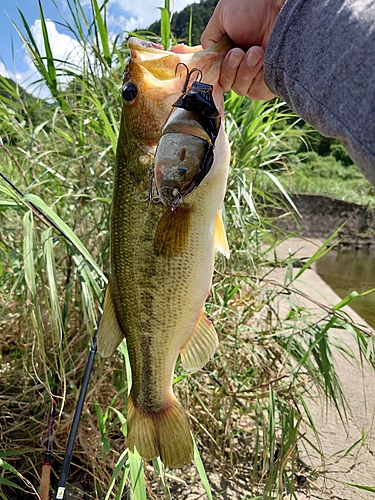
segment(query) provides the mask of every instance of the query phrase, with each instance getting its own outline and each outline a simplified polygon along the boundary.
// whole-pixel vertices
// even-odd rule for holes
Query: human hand
[[[203,48],[209,47],[221,39],[226,34],[239,46],[228,52],[222,64],[219,82],[225,91],[232,89],[239,95],[247,95],[253,99],[270,99],[274,97],[264,82],[263,73],[263,66],[265,50],[277,17],[285,0],[220,0],[201,38]]]

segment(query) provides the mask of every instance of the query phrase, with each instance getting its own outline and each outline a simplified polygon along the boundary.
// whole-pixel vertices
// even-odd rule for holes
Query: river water
[[[317,261],[317,266],[316,270],[321,277],[340,297],[344,298],[353,291],[360,293],[375,288],[375,249],[364,249],[362,250],[332,250],[323,257]],[[358,297],[350,303],[350,307],[356,311],[370,325],[375,329],[375,292],[372,292],[362,297]]]

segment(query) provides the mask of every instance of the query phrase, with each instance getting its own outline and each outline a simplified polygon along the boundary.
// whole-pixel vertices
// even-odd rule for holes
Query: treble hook
[[[186,78],[182,89],[182,93],[186,93],[189,82],[190,79],[193,73],[198,73],[198,77],[195,81],[201,81],[202,77],[202,73],[200,69],[195,67],[194,67],[190,72],[188,67],[185,63],[181,62],[176,65],[175,76],[177,73],[177,69],[179,65],[180,65],[184,66],[187,72]]]
[[[150,167],[149,174],[148,172],[149,182],[149,186],[148,195],[143,199],[142,200],[139,196],[138,189],[136,194],[138,201],[139,201],[143,203],[149,201],[153,202],[154,203],[158,203],[160,202],[160,198],[158,192],[155,182],[154,173],[154,166],[155,166],[154,162],[153,162]],[[156,196],[154,193],[154,188],[155,186]]]

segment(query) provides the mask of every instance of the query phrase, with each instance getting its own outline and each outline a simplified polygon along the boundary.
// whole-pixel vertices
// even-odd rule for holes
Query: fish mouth
[[[215,77],[209,77],[212,72],[216,75],[222,61],[226,54],[234,45],[231,39],[227,35],[224,38],[210,48],[203,50],[201,46],[190,47],[182,43],[175,46],[170,50],[164,50],[163,46],[157,43],[147,41],[134,37],[129,37],[128,44],[130,51],[130,61],[137,65],[142,72],[143,78],[152,77],[160,81],[175,80],[182,80],[180,72],[176,71],[179,63],[183,63],[190,69],[197,68],[201,70],[203,74],[204,81],[208,83]]]
[[[148,147],[154,148],[162,135],[162,128],[166,122],[174,104],[181,95],[186,78],[184,66],[190,71],[194,68],[198,69],[205,83],[214,85],[217,91],[217,101],[216,106],[221,109],[218,103],[222,101],[222,91],[218,83],[219,74],[222,60],[233,45],[231,40],[227,37],[209,49],[202,50],[201,46],[189,47],[183,44],[179,44],[169,51],[164,50],[162,46],[156,43],[145,41],[132,36],[128,41],[130,56],[125,67],[122,90],[123,104],[123,114],[126,124],[125,131],[126,137],[130,137],[138,143]]]

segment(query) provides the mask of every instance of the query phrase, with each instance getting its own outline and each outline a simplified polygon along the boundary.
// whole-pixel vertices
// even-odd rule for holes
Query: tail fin
[[[136,447],[139,454],[145,459],[150,460],[160,455],[163,464],[168,467],[181,467],[191,461],[193,450],[193,444],[188,422],[179,401],[173,395],[170,403],[167,408],[159,412],[152,413],[139,410],[131,394],[130,393],[128,400],[127,420],[128,432],[128,446],[131,451]]]

